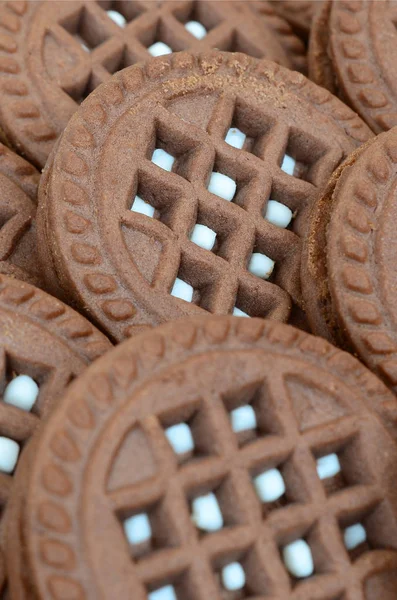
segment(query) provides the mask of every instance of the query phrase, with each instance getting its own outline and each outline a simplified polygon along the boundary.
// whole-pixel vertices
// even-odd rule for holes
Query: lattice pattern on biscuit
[[[260,114],[248,117],[249,108],[227,93],[215,104],[207,132],[191,125],[163,106],[158,106],[153,113],[153,123],[144,123],[148,140],[145,154],[137,172],[128,210],[121,215],[123,233],[128,247],[128,236],[138,229],[161,241],[163,248],[162,269],[158,269],[152,282],[153,287],[214,313],[232,313],[242,316],[271,316],[280,313],[288,315],[289,294],[295,303],[300,301],[297,286],[303,217],[316,193],[316,185],[325,180],[340,159],[339,153],[327,152],[324,140],[317,140],[294,127],[273,123],[270,117]],[[230,144],[233,127],[238,129],[238,142]]]
[[[39,401],[39,385],[45,381],[49,374],[43,367],[36,364],[23,362],[3,350],[0,353],[0,508],[4,507],[9,495],[11,483],[11,477],[16,467],[20,452],[24,444],[29,438],[37,426],[40,414]]]
[[[78,9],[72,8],[69,15],[49,28],[52,34],[72,56],[79,56],[78,66],[71,60],[72,66],[59,76],[60,87],[79,103],[94,89],[118,70],[152,57],[192,48],[202,50],[210,48],[246,53],[259,58],[267,55],[266,48],[268,43],[258,29],[257,33],[250,31],[250,38],[235,28],[236,14],[232,15],[230,9],[220,3],[210,3],[200,0],[193,2],[184,1],[177,3],[164,2],[155,7],[153,2],[119,0],[114,2],[87,2]]]
[[[368,575],[369,561],[357,569],[349,567],[362,553],[389,546],[388,540],[379,539],[377,520],[386,508],[362,444],[368,421],[347,417],[339,419],[337,434],[334,422],[300,431],[285,397],[284,411],[280,411],[280,387],[258,381],[254,386],[227,397],[211,394],[180,409],[181,414],[160,414],[140,423],[148,445],[161,462],[161,476],[110,492],[112,504],[125,532],[125,543],[130,550],[136,574],[150,599],[219,598],[238,591],[238,598],[259,597],[285,598],[295,588],[300,597],[330,599],[330,588],[338,598],[353,588],[359,590]],[[242,444],[231,417],[234,410],[251,406],[255,416],[255,433]],[[335,455],[343,476],[343,486],[327,489],[326,476],[335,477]],[[264,497],[262,493],[265,489],[278,492],[275,498]],[[318,466],[320,457],[332,457],[324,462],[320,477]],[[176,447],[178,429],[184,441],[181,448]],[[325,595],[317,596],[322,580]],[[269,550],[264,558],[262,543]]]

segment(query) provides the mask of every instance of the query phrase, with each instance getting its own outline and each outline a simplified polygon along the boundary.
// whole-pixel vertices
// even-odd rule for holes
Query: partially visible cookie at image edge
[[[393,0],[387,1],[355,0],[326,0],[322,5],[313,22],[309,51],[309,72],[311,79],[336,94],[354,109],[375,133],[380,133],[397,125],[397,2]]]
[[[160,2],[131,0],[99,2],[88,0],[68,2],[54,0],[50,2],[2,2],[0,6],[0,127],[1,139],[42,168],[56,140],[79,105],[99,84],[109,79],[114,72],[151,57],[183,50],[202,51],[214,48],[244,52],[257,57],[266,57],[291,68],[305,67],[305,55],[303,46],[286,24],[269,9],[267,14],[257,15],[246,2],[225,2],[176,0]]]
[[[397,391],[397,321],[395,295],[395,218],[395,199],[397,180],[397,127],[379,136],[351,156],[334,174],[326,191],[318,200],[314,207],[302,262],[302,283],[306,310],[313,331],[351,350],[393,389]]]
[[[269,597],[279,600],[302,598],[364,597],[368,600],[394,599],[397,579],[397,513],[394,500],[397,457],[396,400],[392,393],[355,358],[310,335],[279,323],[223,317],[206,317],[171,323],[121,344],[86,371],[71,387],[33,444],[34,454],[26,453],[23,477],[17,484],[8,526],[8,552],[11,592],[21,600],[33,593],[38,600],[120,598],[189,600],[246,597]]]

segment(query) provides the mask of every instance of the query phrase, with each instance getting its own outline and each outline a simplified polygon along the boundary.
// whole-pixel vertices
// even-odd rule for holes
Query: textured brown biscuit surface
[[[35,218],[37,206],[37,195],[40,176],[36,169],[26,161],[15,154],[4,145],[0,144],[0,272],[39,286],[44,287],[44,282],[41,264],[38,256]]]
[[[397,124],[397,0],[372,1],[368,0],[342,0],[338,1],[326,0],[314,19],[309,50],[309,72],[312,79],[338,95],[364,119],[374,132],[378,133],[391,128]]]
[[[243,55],[215,52],[199,55],[179,53],[127,69],[96,90],[73,117],[46,166],[41,186],[38,218],[42,239],[47,240],[52,268],[59,280],[61,290],[117,341],[143,327],[204,311],[225,314],[237,308],[250,316],[269,317],[284,321],[294,318],[294,312],[301,307],[300,276],[300,250],[311,205],[335,168],[353,149],[372,136],[366,126],[347,106],[300,75],[265,60],[260,61]],[[291,212],[290,226],[282,228],[269,220],[267,211],[270,198]],[[207,189],[215,172],[236,186],[231,202]],[[276,265],[267,280],[253,274],[250,265],[254,254],[267,255]],[[191,237],[197,224],[216,232],[216,241],[211,251],[192,242]],[[169,153],[174,159],[171,173],[152,163],[154,150]],[[191,303],[171,294],[176,278],[193,288]],[[243,148],[235,148],[224,140],[230,128],[238,128],[246,135]],[[134,210],[137,195],[152,212],[151,218]],[[288,174],[282,165],[287,155],[294,160],[294,171]]]
[[[159,42],[165,43],[172,52],[189,49],[200,51],[216,48],[243,52],[258,57],[266,57],[291,68],[301,68],[305,65],[304,49],[287,24],[271,11],[258,17],[251,9],[250,3],[200,0],[196,2],[181,0],[159,2],[138,0],[102,1],[81,0],[52,2],[1,2],[0,7],[0,123],[4,140],[42,168],[57,138],[61,134],[69,119],[87,95],[114,72],[150,57],[148,48]],[[207,34],[199,40],[185,28],[185,22],[198,21],[205,26]]]
[[[395,391],[397,390],[397,338],[395,244],[397,165],[397,127],[376,137],[374,141],[354,155],[336,172],[327,191],[314,207],[305,256],[302,265],[302,282],[308,317],[313,330],[350,348]]]
[[[331,346],[328,342],[276,322],[211,316],[169,324],[125,342],[101,359],[71,386],[34,443],[34,455],[26,454],[24,482],[19,481],[8,529],[8,555],[11,590],[15,598],[100,600],[110,598],[143,600],[156,589],[173,586],[177,600],[260,598],[287,600],[346,598],[367,600],[394,599],[397,587],[397,513],[395,491],[397,457],[396,400],[389,390],[353,357]],[[303,538],[313,555],[314,574],[301,579],[291,578],[282,559],[284,547]],[[195,500],[210,493],[215,496],[224,523],[212,533],[191,519]],[[276,468],[285,482],[285,492],[277,502],[261,502],[255,491],[254,478]],[[138,515],[146,515],[150,523],[150,535],[145,544],[133,544],[125,533],[125,521]],[[220,576],[225,566],[237,562],[245,570],[245,586],[236,593],[226,590]],[[182,454],[170,442],[170,427],[188,426],[194,446]],[[364,528],[366,538],[354,551],[348,550],[343,540],[347,528],[358,523]],[[329,455],[337,455],[341,471],[336,476],[320,478],[317,460]],[[255,424],[243,432],[233,425],[234,411],[247,407],[255,416]]]
[[[272,7],[278,15],[287,21],[291,26],[293,30],[305,40],[309,37],[310,30],[313,17],[316,10],[319,5],[321,0],[272,0],[270,3]]]
[[[0,274],[0,437],[17,442],[21,451],[36,428],[40,419],[47,417],[51,409],[73,379],[83,371],[87,365],[111,347],[107,339],[80,315],[68,307],[37,288]],[[19,375],[26,375],[34,380],[39,389],[33,408],[29,411],[5,401],[5,393],[10,383]],[[1,471],[0,476],[0,506],[2,515],[8,500],[13,481],[13,474]],[[0,536],[2,536],[3,523],[0,519]]]

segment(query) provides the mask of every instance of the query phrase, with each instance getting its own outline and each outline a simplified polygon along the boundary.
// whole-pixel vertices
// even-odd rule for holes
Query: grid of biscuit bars
[[[236,14],[221,2],[208,5],[204,0],[199,0],[195,2],[183,1],[177,3],[165,2],[155,7],[152,1],[143,1],[87,2],[79,7],[71,6],[69,14],[49,27],[53,37],[80,57],[74,78],[68,70],[64,79],[60,78],[60,86],[78,102],[82,101],[94,88],[110,77],[112,73],[153,56],[157,56],[188,49],[203,50],[214,48],[227,51],[240,51],[256,57],[265,56],[266,42],[258,33],[251,31],[249,37],[236,29]],[[84,63],[90,66],[90,75],[76,87],[76,82],[81,80],[82,67]]]
[[[191,128],[181,141],[178,131],[178,118],[160,107],[151,117],[156,123],[156,147],[146,151],[162,172],[164,187],[164,198],[154,197],[149,183],[153,167],[140,169],[136,195],[131,204],[131,212],[153,218],[152,233],[167,241],[161,269],[157,271],[153,287],[216,314],[232,313],[238,316],[265,316],[287,321],[291,303],[300,304],[299,275],[299,250],[303,219],[298,217],[313,201],[316,184],[326,179],[342,158],[339,151],[330,149],[328,140],[315,139],[297,127],[293,129],[258,114],[250,127],[238,127],[244,110],[231,95],[224,97],[215,108],[206,136]],[[114,71],[146,57],[188,47],[196,34],[213,47],[236,50],[225,45],[225,39],[231,39],[233,29],[221,2],[216,8],[201,2],[163,5],[157,12],[145,3],[93,3],[82,6],[59,24],[53,26],[53,35],[61,28],[69,42],[90,62],[91,82],[81,81],[81,88],[76,99],[80,100]],[[198,188],[199,199],[188,214],[188,191],[180,178],[176,182],[175,173]],[[211,227],[214,209],[224,216],[222,232]],[[178,235],[185,234],[187,243],[182,248],[167,236],[167,228]],[[171,211],[164,204],[168,196],[177,196]],[[135,226],[127,214],[122,216],[123,223],[132,230]],[[198,33],[196,18],[203,20],[206,32]],[[173,149],[172,136],[180,142],[178,157]],[[170,41],[171,30],[179,42]],[[63,85],[61,76],[60,85],[68,92],[67,83]],[[231,178],[227,173],[233,171],[238,174]],[[67,72],[65,82],[73,81]]]
[[[296,127],[280,122],[227,91],[210,101],[207,96],[202,100],[209,119],[206,125],[189,123],[174,113],[172,108],[157,103],[138,125],[140,139],[146,138],[147,144],[137,162],[134,190],[127,209],[119,216],[126,230],[147,232],[162,243],[161,269],[157,269],[151,282],[154,289],[164,292],[216,314],[234,314],[240,316],[265,316],[287,320],[291,299],[299,304],[300,236],[303,232],[305,215],[315,195],[317,184],[328,176],[341,158],[341,151],[327,148],[326,140],[318,140]]]
[[[286,397],[284,411],[277,410],[271,396],[277,397],[279,407],[281,385],[257,384],[248,393],[224,397],[211,393],[181,409],[182,419],[175,412],[142,419],[138,427],[144,436],[147,452],[156,458],[158,476],[110,492],[110,498],[137,576],[150,600],[206,600],[210,598],[286,598],[294,590],[303,598],[356,600],[362,597],[363,584],[376,563],[379,573],[388,569],[386,561],[372,550],[393,547],[391,530],[389,540],[379,539],[379,518],[387,518],[381,490],[365,447],[365,431],[370,431],[371,421],[356,416],[339,419],[336,433],[335,422],[300,430]],[[372,558],[352,566],[363,553],[370,553]]]

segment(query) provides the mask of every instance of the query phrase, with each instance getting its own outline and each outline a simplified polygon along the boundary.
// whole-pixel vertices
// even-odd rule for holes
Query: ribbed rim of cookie
[[[47,168],[52,169],[55,162],[62,167],[49,180],[40,202],[39,220],[47,221],[47,235],[53,227],[48,226],[50,213],[65,210],[66,227],[63,236],[62,250],[57,241],[51,240],[54,268],[60,275],[65,290],[72,289],[76,300],[83,306],[91,305],[92,313],[98,322],[120,340],[136,321],[136,308],[119,282],[114,278],[113,269],[105,268],[104,255],[100,248],[102,243],[92,226],[93,220],[84,181],[91,175],[97,135],[114,112],[128,106],[145,90],[145,86],[153,86],[169,80],[191,76],[195,70],[199,76],[206,77],[208,81],[221,69],[222,77],[229,75],[238,81],[243,76],[265,90],[270,84],[275,90],[288,91],[293,99],[301,99],[316,107],[320,115],[325,114],[340,128],[342,137],[346,134],[346,143],[353,148],[369,138],[371,134],[359,117],[337,99],[299,74],[282,68],[268,61],[253,59],[243,55],[215,52],[199,55],[181,53],[152,60],[143,65],[136,65],[116,75],[92,94],[72,118],[62,137],[57,153],[53,155]],[[101,269],[101,281],[89,277],[73,279],[71,273],[78,270],[87,271],[89,266]],[[62,183],[63,188],[59,205],[44,199],[45,191],[49,199],[58,193]],[[69,245],[74,250],[66,262],[64,254]],[[84,244],[80,239],[84,229]],[[86,300],[91,295],[90,303]]]
[[[36,287],[4,275],[0,275],[0,310],[12,314],[14,319],[31,320],[47,330],[53,335],[62,339],[79,355],[86,361],[89,362],[97,358],[110,348],[110,341],[82,316],[68,306]],[[8,332],[0,332],[0,340],[2,335],[6,336]]]
[[[69,45],[74,55],[80,54],[84,63],[85,53],[74,38],[76,26],[76,7],[80,9],[78,30],[87,49],[99,50],[98,61],[94,69],[89,65],[93,72],[87,84],[81,89],[82,72],[74,67],[72,79],[67,72],[62,88],[67,102],[63,115],[66,122],[58,124],[52,113],[47,113],[42,101],[37,95],[37,87],[26,67],[24,49],[26,38],[23,28],[26,22],[35,18],[36,11],[41,9],[37,3],[10,1],[0,6],[0,25],[2,42],[0,49],[0,95],[5,101],[1,110],[5,141],[24,153],[37,165],[43,166],[58,136],[71,115],[85,96],[118,69],[146,59],[149,55],[145,47],[146,39],[157,35],[156,31],[164,30],[165,39],[169,44],[171,39],[176,36],[175,51],[189,47],[197,51],[206,50],[206,40],[196,39],[183,28],[183,14],[189,6],[177,5],[165,2],[164,7],[158,6],[159,14],[154,16],[150,23],[143,22],[136,39],[131,41],[129,52],[123,51],[120,29],[109,17],[106,22],[106,9],[113,7],[127,21],[126,26],[149,9],[144,3],[120,2],[113,6],[112,2],[98,4],[88,1],[72,7],[70,15],[49,29],[46,35],[55,35],[55,39]],[[255,40],[237,31],[229,31],[230,36],[219,23],[219,15],[215,19],[219,26],[219,37],[214,37],[213,46],[226,50],[250,51],[256,56],[262,55],[259,45],[268,43],[265,36],[273,38],[274,58],[286,65],[296,68],[304,65],[304,57],[298,41],[277,17],[271,15],[262,19]],[[86,35],[84,14],[92,20],[92,32]],[[110,52],[104,53],[101,43],[113,45],[112,37],[115,41]],[[167,15],[159,21],[160,14],[167,13],[167,4],[171,7],[168,23]],[[174,16],[172,11],[182,13],[181,22]],[[257,20],[252,14],[252,25],[257,27]],[[135,54],[134,60],[125,58],[130,54]],[[212,18],[211,16],[209,35],[211,39]],[[36,55],[34,65],[40,64]],[[250,13],[250,6],[242,8]],[[179,25],[178,36],[174,31]],[[51,82],[49,78],[45,83],[49,86]],[[263,26],[263,36],[259,30]],[[69,3],[60,2],[65,6]]]
[[[57,408],[38,442],[37,457],[30,480],[32,487],[38,476],[43,483],[43,496],[46,508],[38,511],[32,495],[25,493],[22,517],[28,552],[32,552],[32,535],[42,534],[41,555],[35,554],[34,559],[43,564],[38,580],[38,563],[28,565],[37,590],[51,590],[54,598],[62,598],[62,590],[69,589],[79,597],[85,598],[85,583],[78,572],[81,566],[80,561],[70,559],[74,554],[68,527],[63,527],[67,523],[73,523],[73,516],[70,510],[70,494],[77,498],[79,490],[70,487],[68,471],[77,469],[79,464],[84,471],[86,458],[85,451],[89,434],[102,419],[107,419],[115,409],[116,404],[139,388],[146,379],[152,379],[165,368],[197,354],[223,350],[230,351],[258,348],[286,357],[297,358],[324,369],[356,391],[356,397],[362,399],[369,411],[377,413],[389,429],[395,444],[397,440],[395,426],[397,416],[396,401],[384,385],[352,356],[338,350],[325,341],[284,325],[254,319],[249,321],[227,317],[213,317],[187,320],[178,324],[170,324],[126,342],[98,361],[70,388],[62,402]],[[15,516],[10,524],[9,535],[21,525]],[[45,477],[41,477],[40,457],[45,455]],[[60,562],[53,560],[55,549]],[[68,501],[63,492],[70,489]],[[65,576],[64,560],[68,566],[68,572]],[[40,523],[38,527],[31,528],[33,522]],[[12,551],[21,551],[13,546]]]
[[[356,150],[336,169],[326,187],[315,202],[311,213],[308,234],[304,244],[302,255],[301,276],[304,306],[312,332],[346,349],[349,347],[350,342],[339,322],[333,307],[329,285],[327,255],[327,234],[334,206],[337,200],[339,182],[345,178],[347,174],[364,151],[374,143],[375,137]]]
[[[370,0],[333,0],[328,23],[328,34],[324,36],[329,38],[328,51],[333,67],[334,75],[341,93],[375,132],[379,132],[390,129],[397,124],[397,104],[396,89],[392,87],[393,74],[382,73],[383,67],[373,46],[372,37],[376,36],[372,28],[370,15],[372,11],[384,10],[388,21],[383,24],[389,35],[384,35],[385,44],[390,38],[390,33],[396,35],[397,9],[392,3],[380,2],[374,2]],[[389,48],[385,53],[385,57],[390,61],[391,41]],[[382,35],[386,32],[382,30]]]
[[[21,157],[16,154],[4,145],[0,143],[0,173],[1,173],[12,181],[25,192],[34,203],[37,204],[37,194],[40,178],[40,174],[35,168],[35,167]]]
[[[338,315],[338,321],[346,336],[362,360],[383,379],[393,391],[397,391],[397,333],[391,317],[387,312],[383,295],[377,276],[378,267],[375,262],[373,247],[376,242],[377,223],[382,214],[382,206],[396,180],[397,146],[397,128],[382,134],[365,150],[360,154],[355,164],[347,174],[346,180],[354,182],[353,186],[354,194],[347,194],[342,187],[339,196],[336,188],[336,200],[328,228],[327,239],[327,269],[334,313]]]
[[[339,97],[336,78],[333,71],[333,67],[331,59],[328,53],[329,39],[329,29],[328,25],[332,4],[332,0],[322,0],[321,6],[316,12],[312,21],[311,30],[308,47],[308,66],[309,78],[317,84],[327,89]]]

